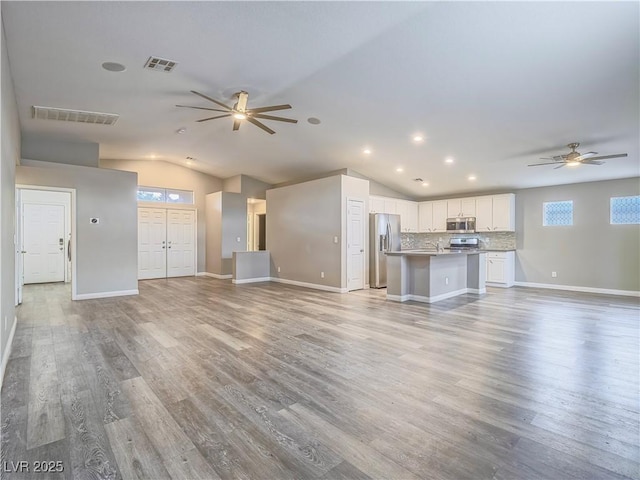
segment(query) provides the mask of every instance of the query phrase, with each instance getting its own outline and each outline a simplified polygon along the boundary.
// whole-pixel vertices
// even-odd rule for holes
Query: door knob
[[[361,254],[363,252],[365,251],[362,249],[360,249]]]
[[[24,250],[21,250],[20,253],[25,254],[28,252]]]
[[[65,248],[62,247],[60,247],[59,250],[61,251]]]
[[[165,246],[163,244],[162,249],[165,249]]]

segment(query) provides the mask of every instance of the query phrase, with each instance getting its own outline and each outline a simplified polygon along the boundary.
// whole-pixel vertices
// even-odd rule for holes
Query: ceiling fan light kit
[[[601,160],[607,159],[627,157],[627,153],[597,156],[597,152],[593,152],[593,151],[582,154],[576,151],[580,144],[576,142],[568,143],[567,147],[571,149],[570,153],[562,155],[558,155],[551,157],[542,157],[541,160],[551,160],[551,162],[547,162],[527,165],[530,166],[557,165],[554,169],[558,169],[565,166],[574,167],[582,165],[601,165],[605,163]]]
[[[195,94],[213,103],[223,109],[181,105],[175,105],[179,107],[197,109],[225,113],[222,115],[217,115],[197,120],[197,122],[203,122],[215,119],[229,117],[233,117],[234,121],[232,130],[237,131],[240,127],[242,121],[245,120],[270,134],[274,134],[276,132],[257,119],[279,121],[290,123],[297,123],[297,120],[288,118],[269,115],[265,115],[264,112],[270,112],[279,110],[290,109],[292,105],[286,104],[247,109],[249,92],[241,91],[236,93],[237,100],[233,107],[230,107],[224,103],[196,91],[192,90],[191,93]]]

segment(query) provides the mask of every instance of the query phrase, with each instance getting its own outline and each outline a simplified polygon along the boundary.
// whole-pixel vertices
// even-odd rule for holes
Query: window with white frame
[[[137,196],[138,202],[153,202],[164,203],[187,204],[194,204],[194,196],[193,191],[170,189],[156,187],[138,186]]]
[[[623,197],[612,197],[610,200],[610,224],[620,225],[623,224],[640,224],[640,196],[627,196]]]
[[[573,225],[573,201],[569,200],[569,201],[543,202],[543,226],[569,226]]]

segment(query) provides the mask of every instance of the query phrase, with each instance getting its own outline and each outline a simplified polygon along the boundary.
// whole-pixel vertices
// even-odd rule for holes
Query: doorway
[[[16,186],[16,305],[22,304],[22,287],[27,284],[63,282],[72,284],[72,292],[75,292],[75,275],[71,274],[74,263],[74,228],[75,190],[49,187]]]
[[[266,250],[266,200],[250,198],[247,201],[247,251],[253,251]]]
[[[196,272],[196,211],[185,209],[171,209],[139,207],[138,212],[138,280],[148,279],[187,276],[193,276]]]
[[[347,240],[347,263],[346,267],[347,279],[347,290],[350,291],[364,289],[365,281],[365,218],[365,201],[358,199],[347,199],[347,224],[346,228]]]

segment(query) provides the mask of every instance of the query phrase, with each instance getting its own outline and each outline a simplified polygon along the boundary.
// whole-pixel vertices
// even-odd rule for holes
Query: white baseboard
[[[479,289],[467,288],[467,293],[478,294],[486,294],[487,292],[486,288]]]
[[[206,272],[199,272],[195,275],[198,276],[203,276],[210,277],[218,279],[230,279],[232,278],[232,274],[218,274]]]
[[[520,282],[516,281],[514,285],[518,286],[532,288],[540,288],[547,289],[571,291],[589,293],[603,294],[625,296],[640,297],[640,291],[611,289],[588,287],[563,285],[526,282]]]
[[[393,295],[387,294],[386,298],[392,301],[403,302],[410,300],[423,303],[433,303],[467,293],[481,294],[486,293],[486,289],[476,289],[465,288],[458,290],[430,297],[412,294],[398,295]]]
[[[139,289],[134,289],[132,290],[115,291],[103,292],[92,293],[86,294],[76,294],[72,300],[81,300],[94,299],[114,297],[122,296],[139,295]]]
[[[513,286],[515,284],[511,283],[502,283],[486,282],[486,286],[501,288],[509,288]]]
[[[0,369],[0,389],[1,389],[3,381],[6,368],[12,348],[12,345],[17,325],[17,317],[14,317],[13,325],[10,331],[7,343],[2,357]]]
[[[308,288],[320,290],[327,291],[335,293],[346,293],[349,291],[345,288],[342,288],[310,283],[291,280],[281,278],[271,277],[270,280],[274,282],[288,284]]]
[[[232,283],[235,284],[246,284],[250,283],[265,282],[270,281],[273,279],[270,277],[259,277],[257,278],[251,278],[236,280],[238,279],[232,279]]]

